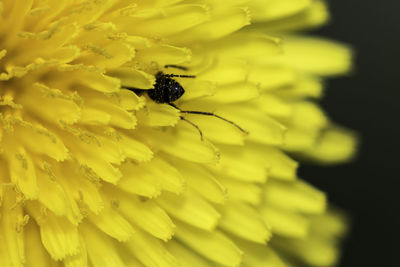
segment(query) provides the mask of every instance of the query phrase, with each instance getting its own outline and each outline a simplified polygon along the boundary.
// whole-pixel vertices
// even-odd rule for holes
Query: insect
[[[182,113],[203,115],[216,117],[231,124],[244,133],[248,135],[248,132],[234,122],[227,119],[211,112],[195,111],[186,110],[182,110],[173,103],[181,97],[185,92],[184,88],[173,78],[194,78],[197,76],[191,75],[186,75],[166,74],[161,71],[158,71],[155,76],[156,80],[153,89],[149,89],[147,90],[129,87],[125,87],[125,88],[133,91],[139,95],[147,91],[148,97],[157,103],[167,104],[178,110]],[[199,133],[202,140],[203,140],[203,134],[200,128],[195,124],[182,116],[179,118],[190,124],[197,129]],[[165,65],[164,68],[175,68],[186,71],[189,69],[183,66],[173,65]]]

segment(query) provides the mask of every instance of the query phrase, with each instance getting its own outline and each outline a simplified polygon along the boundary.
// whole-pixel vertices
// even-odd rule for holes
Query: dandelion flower
[[[113,267],[120,266],[282,266],[300,263],[321,266],[333,265],[337,258],[336,240],[346,231],[341,216],[328,208],[324,194],[296,176],[298,163],[286,154],[328,163],[346,160],[354,153],[354,138],[346,131],[332,124],[314,101],[322,96],[322,77],[345,73],[350,67],[350,53],[347,48],[329,41],[293,34],[296,30],[317,26],[329,18],[324,1],[168,0],[2,0],[0,4],[0,247],[0,266],[14,267],[21,266]],[[196,75],[196,79],[174,78],[186,91],[175,103],[178,108],[153,101],[147,93],[136,94],[135,90],[153,90],[158,71],[180,75]],[[232,124],[215,117],[181,113],[178,109],[212,112],[237,124],[250,134],[245,134]],[[168,64],[185,66],[188,70],[164,68]],[[202,140],[195,126],[205,135]]]

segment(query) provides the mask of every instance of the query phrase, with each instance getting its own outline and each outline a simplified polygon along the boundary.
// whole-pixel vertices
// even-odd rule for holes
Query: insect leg
[[[202,142],[204,140],[203,137],[202,131],[200,129],[197,125],[183,117],[184,116],[180,116],[180,120],[181,118],[184,122],[185,121],[190,124],[197,129],[200,135],[201,139]]]
[[[169,65],[165,65],[164,68],[169,68],[169,67],[178,69],[186,71],[188,70],[188,68],[183,66],[178,65],[168,64]]]
[[[170,103],[168,104],[179,110],[181,113],[194,114],[202,115],[211,116],[218,118],[231,124],[241,131],[242,132],[246,134],[246,135],[250,133],[232,121],[218,115],[211,112],[193,111],[182,110],[175,105],[176,104]]]
[[[173,77],[188,78],[196,78],[196,76],[194,75],[183,75],[167,74],[163,74],[164,77],[169,77],[169,78]]]

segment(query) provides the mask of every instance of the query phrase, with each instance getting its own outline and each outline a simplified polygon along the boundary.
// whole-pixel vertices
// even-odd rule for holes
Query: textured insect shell
[[[176,81],[171,78],[159,75],[157,75],[156,82],[154,86],[154,89],[148,91],[148,96],[153,100],[158,103],[171,103],[175,101],[181,97],[184,93],[185,91],[181,85]]]

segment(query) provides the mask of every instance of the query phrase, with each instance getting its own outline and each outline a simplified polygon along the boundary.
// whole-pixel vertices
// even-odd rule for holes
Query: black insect
[[[153,89],[147,90],[129,87],[124,87],[133,91],[139,95],[146,92],[150,98],[157,103],[162,103],[167,104],[173,107],[178,110],[182,113],[203,115],[212,116],[218,118],[227,122],[233,125],[238,129],[244,133],[248,135],[248,132],[235,123],[229,120],[211,112],[193,111],[182,110],[176,106],[173,102],[179,99],[185,92],[184,88],[176,80],[172,79],[176,77],[183,78],[194,78],[197,76],[191,75],[184,75],[166,74],[159,70],[155,76],[156,80]],[[193,126],[197,129],[200,135],[203,141],[203,136],[202,132],[198,126],[192,122],[188,120],[182,116],[180,116],[180,120],[181,119],[187,122]],[[163,67],[167,68],[171,67],[187,71],[188,70],[186,67],[175,65],[166,65]]]

